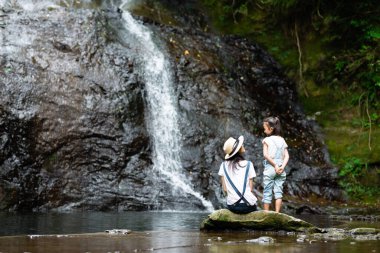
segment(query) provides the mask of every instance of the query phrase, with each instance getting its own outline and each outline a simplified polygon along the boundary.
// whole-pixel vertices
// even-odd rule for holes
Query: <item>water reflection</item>
[[[150,231],[173,230],[197,230],[202,220],[207,217],[208,213],[199,213],[193,212],[189,213],[171,212],[133,212],[113,213],[91,212],[81,212],[79,213],[34,213],[28,214],[0,213],[0,236],[9,235],[36,234],[65,234],[102,232],[106,230],[115,228],[122,229],[129,229],[135,231]]]
[[[30,237],[26,236],[16,237],[0,237],[0,252],[106,252],[146,252],[179,253],[275,253],[295,253],[299,252],[316,253],[324,252],[335,253],[379,252],[380,246],[379,241],[370,241],[364,242],[348,240],[342,241],[316,241],[312,243],[296,243],[296,236],[275,236],[276,242],[270,245],[263,245],[243,242],[246,240],[259,237],[260,235],[256,233],[207,233],[195,232],[167,231],[160,231],[156,232],[135,232],[131,234],[123,236],[103,234],[60,236],[52,236]],[[211,240],[217,236],[223,239],[219,241]]]
[[[202,221],[207,217],[208,213],[196,212],[128,212],[113,213],[91,212],[80,212],[76,213],[30,213],[26,214],[8,213],[0,213],[0,236],[12,235],[39,234],[65,234],[102,232],[111,229],[129,229],[135,231],[193,231],[198,230]],[[340,221],[328,219],[329,216],[313,215],[299,217],[321,228],[334,227],[349,229],[356,227],[369,227],[380,228],[380,222],[360,221]]]
[[[270,232],[199,232],[199,224],[209,213],[150,212],[136,212],[114,213],[85,212],[81,213],[60,213],[28,214],[0,213],[0,252],[119,252],[146,252],[152,251],[156,252],[221,253],[290,253],[305,252],[309,253],[330,252],[335,253],[380,252],[380,241],[357,241],[350,239],[339,241],[314,240],[301,243],[297,243],[297,235],[293,234],[281,235]],[[335,221],[329,220],[327,216],[321,216],[309,215],[302,218],[319,226],[328,224],[332,226],[336,225]],[[275,243],[266,245],[246,242],[248,240],[256,239],[262,236],[269,236],[275,239]],[[102,232],[114,228],[124,228],[131,229],[133,233],[126,235],[112,235]],[[365,227],[371,225],[364,222],[359,225]],[[340,223],[341,228],[350,226],[344,223]],[[22,236],[4,236],[7,235],[20,235],[29,234]]]

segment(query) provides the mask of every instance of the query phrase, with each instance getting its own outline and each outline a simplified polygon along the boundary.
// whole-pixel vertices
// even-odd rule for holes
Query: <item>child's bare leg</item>
[[[280,212],[282,203],[282,199],[276,199],[275,202],[275,210],[276,212]]]
[[[268,211],[270,207],[270,204],[266,203],[264,203],[263,206],[264,210]]]

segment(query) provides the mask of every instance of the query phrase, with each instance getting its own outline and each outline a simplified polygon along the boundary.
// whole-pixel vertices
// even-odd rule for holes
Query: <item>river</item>
[[[169,212],[125,212],[113,213],[91,212],[65,213],[30,213],[26,214],[6,213],[0,213],[0,252],[101,252],[180,252],[199,253],[216,252],[220,253],[235,252],[243,253],[248,252],[272,253],[301,252],[315,253],[320,252],[349,253],[380,252],[380,244],[379,240],[365,241],[350,239],[336,241],[332,240],[306,240],[301,243],[296,241],[299,235],[291,233],[256,232],[252,231],[240,232],[233,231],[227,232],[203,232],[198,229],[203,219],[207,217],[208,213],[196,212]],[[309,215],[300,217],[320,227],[334,227],[348,229],[354,227],[373,227],[380,228],[379,222],[337,221],[321,215]],[[246,241],[256,239],[263,236],[269,236],[275,239],[274,243],[261,244]],[[114,235],[104,232],[113,229],[125,229],[132,230],[128,235],[118,234]]]

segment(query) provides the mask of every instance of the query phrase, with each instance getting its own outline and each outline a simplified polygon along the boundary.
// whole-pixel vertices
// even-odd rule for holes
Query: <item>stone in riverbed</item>
[[[256,239],[251,239],[245,241],[251,243],[264,244],[273,244],[275,241],[276,240],[271,237],[263,236],[264,237],[260,237]]]
[[[110,230],[105,230],[105,232],[111,234],[116,235],[114,234],[123,235],[130,234],[131,232],[131,230],[125,229],[112,229]]]
[[[300,219],[282,213],[278,213],[271,211],[258,211],[247,214],[236,214],[226,209],[220,209],[209,215],[201,224],[201,230],[239,230],[280,231],[286,231],[307,232],[314,233],[322,230],[309,223]]]
[[[362,235],[375,234],[380,233],[380,229],[373,228],[369,228],[361,227],[363,228],[359,228],[351,229],[350,232],[349,230],[350,234],[355,235]]]
[[[315,239],[319,239],[323,240],[336,241],[344,240],[348,238],[351,238],[358,241],[363,241],[380,240],[380,229],[372,228],[356,228],[349,230],[347,230],[339,228],[327,228],[325,229],[324,229],[323,233],[316,233],[311,236]]]

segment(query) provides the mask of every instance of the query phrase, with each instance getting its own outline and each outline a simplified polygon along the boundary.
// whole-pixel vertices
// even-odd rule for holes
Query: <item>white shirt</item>
[[[226,170],[231,180],[240,193],[244,192],[243,191],[244,181],[246,170],[248,163],[247,161],[242,161],[241,160],[239,164],[243,167],[237,166],[236,170],[228,167],[231,163],[230,161],[225,161],[227,162],[222,163],[219,170],[218,175],[224,177],[224,181],[227,189],[227,204],[230,205],[234,204],[241,198],[235,191],[229,182],[224,172],[223,164],[225,164]],[[256,173],[253,165],[250,161],[250,166],[247,180],[246,185],[246,189],[244,194],[244,198],[252,205],[256,204],[257,199],[251,191],[249,184],[249,179],[256,177]],[[240,203],[244,203],[243,201]]]
[[[268,152],[269,156],[273,159],[283,159],[284,151],[288,146],[285,141],[281,136],[272,135],[263,139],[262,143],[266,143],[268,146]],[[281,149],[280,150],[281,157],[275,157],[275,156],[277,149]]]

